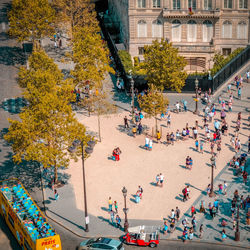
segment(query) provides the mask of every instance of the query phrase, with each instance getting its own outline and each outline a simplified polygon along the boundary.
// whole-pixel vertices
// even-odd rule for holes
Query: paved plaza
[[[202,117],[194,115],[191,111],[194,107],[191,94],[176,97],[170,94],[170,106],[173,107],[176,99],[185,96],[190,104],[190,111],[186,113],[171,113],[172,118],[171,127],[167,129],[167,121],[158,119],[158,125],[163,134],[161,143],[154,143],[152,152],[144,149],[145,139],[145,133],[152,134],[152,129],[155,125],[154,119],[147,119],[143,118],[142,123],[145,129],[143,135],[132,136],[131,129],[124,129],[123,119],[125,115],[130,118],[130,107],[129,98],[123,93],[117,93],[113,88],[112,81],[107,81],[107,88],[119,109],[118,113],[101,118],[101,127],[102,141],[95,146],[93,154],[85,162],[87,180],[88,208],[90,216],[90,235],[120,236],[123,232],[112,225],[108,208],[108,197],[111,196],[113,201],[118,201],[118,214],[124,220],[122,187],[126,186],[128,193],[127,197],[129,210],[128,216],[130,227],[143,224],[163,227],[163,218],[168,219],[172,208],[179,207],[182,215],[187,215],[192,204],[198,207],[201,200],[205,200],[207,207],[209,200],[215,201],[204,194],[204,190],[210,182],[211,169],[210,160],[210,147],[207,142],[204,147],[204,154],[195,151],[195,140],[191,138],[184,141],[178,141],[174,145],[166,146],[166,132],[172,132],[176,133],[176,129],[182,130],[187,122],[191,128],[198,119],[199,125],[203,125]],[[67,185],[59,189],[60,198],[58,202],[53,202],[53,192],[49,188],[45,189],[45,202],[48,215],[64,224],[79,235],[84,235],[84,213],[82,173],[81,161],[71,163],[69,168],[60,172],[60,177],[66,181]],[[203,241],[221,242],[221,228],[218,224],[222,217],[228,220],[228,227],[226,231],[228,235],[227,241],[235,245],[231,222],[227,211],[232,195],[235,189],[243,190],[241,186],[241,179],[236,179],[227,165],[229,161],[235,154],[230,145],[231,134],[234,133],[237,116],[237,112],[227,113],[227,121],[229,125],[229,131],[228,136],[222,136],[222,150],[217,157],[217,161],[215,188],[217,190],[218,183],[225,179],[229,184],[228,196],[218,197],[221,205],[220,213],[213,221],[207,216],[197,215],[198,225],[202,223],[206,226]],[[234,100],[233,111],[243,111],[243,123],[239,137],[243,145],[247,142],[249,131],[248,116],[249,106],[248,102],[249,85],[245,82],[242,100]],[[79,110],[76,114],[79,119],[93,135],[97,135],[97,117],[93,115],[89,116],[84,110]],[[249,240],[247,237],[248,229],[245,224],[245,218],[241,210],[241,242],[235,244],[246,245]],[[183,204],[181,191],[189,183],[192,198]],[[182,227],[178,224],[176,230],[172,235],[161,235],[161,238],[179,239],[182,234]],[[116,162],[111,159],[111,154],[114,148],[119,146],[122,151],[121,160]],[[155,186],[155,176],[162,172],[165,177],[163,189]],[[143,198],[139,204],[135,203],[135,194],[139,185],[143,187]],[[192,171],[185,169],[185,159],[188,155],[192,157],[194,164]],[[219,94],[227,100],[227,92],[222,88],[214,97],[215,103]],[[204,130],[199,126],[199,139],[204,139]],[[217,105],[216,119],[220,118],[220,106]],[[246,197],[247,188],[241,193]],[[199,103],[201,113],[204,106]],[[209,126],[213,131],[213,122]],[[194,240],[200,240],[195,235]],[[47,182],[44,180],[45,187]]]

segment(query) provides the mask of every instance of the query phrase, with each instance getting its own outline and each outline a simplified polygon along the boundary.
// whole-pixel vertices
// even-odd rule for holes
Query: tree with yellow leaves
[[[76,119],[69,103],[73,97],[71,93],[72,87],[63,82],[63,78],[57,66],[48,58],[45,61],[51,62],[44,66],[44,60],[47,55],[42,51],[36,51],[31,55],[30,62],[30,69],[21,73],[26,76],[22,78],[22,84],[25,88],[23,93],[29,104],[20,114],[20,120],[9,120],[11,125],[8,132],[4,137],[7,141],[12,143],[12,147],[14,154],[13,158],[14,162],[19,163],[23,160],[40,162],[44,168],[50,167],[54,167],[54,177],[56,182],[58,182],[58,176],[57,171],[60,166],[67,167],[70,159],[77,159],[77,153],[72,153],[67,150],[72,144],[75,139],[82,140],[85,146],[90,138],[85,133],[85,127],[80,123]]]
[[[8,14],[10,26],[9,33],[12,36],[17,37],[20,42],[31,40],[32,42],[43,37],[53,34],[54,28],[55,12],[48,0],[12,0],[12,7]]]

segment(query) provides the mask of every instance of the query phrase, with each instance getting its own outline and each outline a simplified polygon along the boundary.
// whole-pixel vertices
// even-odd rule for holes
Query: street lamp
[[[196,97],[195,99],[196,105],[195,109],[194,114],[199,114],[198,107],[198,86],[199,82],[197,78],[195,79],[195,83]]]
[[[131,104],[132,108],[132,121],[134,121],[134,82],[132,74],[132,70],[129,71],[129,75],[131,86],[132,96],[132,100]]]
[[[211,187],[209,195],[209,197],[213,197],[216,196],[213,190],[213,185],[214,187],[213,183],[214,177],[214,172],[215,160],[214,153],[210,159],[211,163]]]
[[[86,186],[85,174],[84,157],[84,148],[83,141],[77,140],[75,140],[72,145],[69,149],[70,152],[72,153],[76,151],[77,147],[77,146],[81,145],[82,164],[83,179],[83,183],[84,199],[85,217],[85,231],[88,232],[89,232],[89,228],[88,226],[89,222],[89,218],[87,208],[87,203]],[[90,141],[87,143],[88,147],[86,147],[85,151],[87,154],[91,154],[95,145],[95,141]]]
[[[237,206],[237,219],[236,226],[235,237],[235,241],[240,241],[240,237],[239,224],[239,214],[240,200],[238,196],[237,200],[237,204],[236,202]]]
[[[125,215],[124,230],[126,232],[128,232],[128,228],[129,226],[127,218],[128,207],[127,209],[126,202],[127,190],[124,186],[122,190],[122,191],[124,198],[124,206],[123,210]]]

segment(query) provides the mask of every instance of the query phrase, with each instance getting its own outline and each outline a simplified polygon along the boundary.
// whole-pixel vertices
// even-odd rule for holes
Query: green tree
[[[102,89],[104,88],[98,88],[89,96],[90,97],[83,100],[82,105],[87,107],[90,111],[97,115],[98,123],[98,130],[99,140],[101,143],[101,124],[100,120],[101,116],[110,114],[116,112],[116,106],[110,102],[110,100],[108,94]]]
[[[17,37],[20,42],[29,40],[31,39],[33,43],[37,39],[50,35],[54,32],[54,28],[53,24],[55,19],[55,11],[51,6],[48,0],[12,0],[12,9],[8,13],[9,20],[10,24],[9,34],[12,36]]]
[[[67,167],[71,158],[77,160],[77,153],[69,153],[67,149],[71,146],[74,140],[77,139],[83,141],[85,145],[90,138],[85,135],[85,126],[79,123],[76,119],[69,103],[72,97],[70,87],[63,83],[63,78],[60,79],[60,72],[56,65],[52,65],[55,71],[51,71],[51,67],[44,66],[44,52],[34,52],[30,59],[31,68],[26,73],[26,77],[22,79],[22,84],[25,88],[23,93],[29,104],[20,115],[20,121],[16,120],[9,120],[11,125],[8,132],[4,137],[7,141],[12,143],[12,147],[14,154],[13,158],[14,162],[19,163],[24,159],[28,161],[38,161],[45,167],[54,167],[54,176],[57,183],[58,178],[57,173],[58,167],[63,166]],[[39,68],[39,57],[41,64]]]
[[[168,103],[169,103],[168,99],[163,95],[163,88],[159,89],[158,89],[152,84],[151,84],[147,95],[139,96],[138,101],[139,105],[142,110],[142,111],[146,113],[146,117],[150,117],[148,118],[154,117],[155,119],[156,133],[158,129],[157,122],[157,115],[158,115],[166,111]]]
[[[144,61],[143,66],[146,72],[147,77],[146,78],[150,84],[154,84],[155,86],[160,87],[169,88],[178,92],[181,92],[181,90],[185,84],[185,80],[187,76],[187,74],[184,70],[185,65],[187,64],[184,57],[178,55],[178,49],[173,47],[171,42],[169,43],[163,39],[160,41],[154,40],[152,45],[148,45],[144,46],[145,52],[144,57]]]
[[[129,54],[130,53],[124,50],[120,50],[119,49],[118,54],[124,67],[124,69],[128,74],[130,70],[132,71],[134,70],[133,63],[131,57],[131,55]]]

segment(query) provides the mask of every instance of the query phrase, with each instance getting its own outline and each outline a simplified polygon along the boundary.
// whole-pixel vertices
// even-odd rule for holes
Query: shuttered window
[[[190,20],[189,22],[188,20],[187,27],[187,41],[190,42],[194,42],[196,41],[197,33],[197,25],[195,21],[194,20]]]
[[[160,8],[161,6],[160,1],[162,0],[153,0],[153,8]]]
[[[222,38],[232,38],[232,23],[230,21],[226,21],[223,23],[222,30]]]
[[[210,42],[213,36],[213,25],[211,21],[207,20],[203,22],[203,42]]]
[[[138,21],[138,37],[147,37],[147,25],[146,21],[142,20],[139,20],[141,21]]]
[[[188,7],[191,8],[193,9],[191,10],[196,10],[196,5],[197,7],[196,0],[188,0]]]
[[[172,23],[172,41],[175,42],[180,42],[181,40],[181,22],[178,20],[174,20]]]
[[[160,38],[162,37],[162,33],[163,27],[162,22],[159,20],[154,20],[152,23],[152,37]]]
[[[247,39],[247,24],[244,22],[240,22],[237,26],[237,38],[240,39]]]

